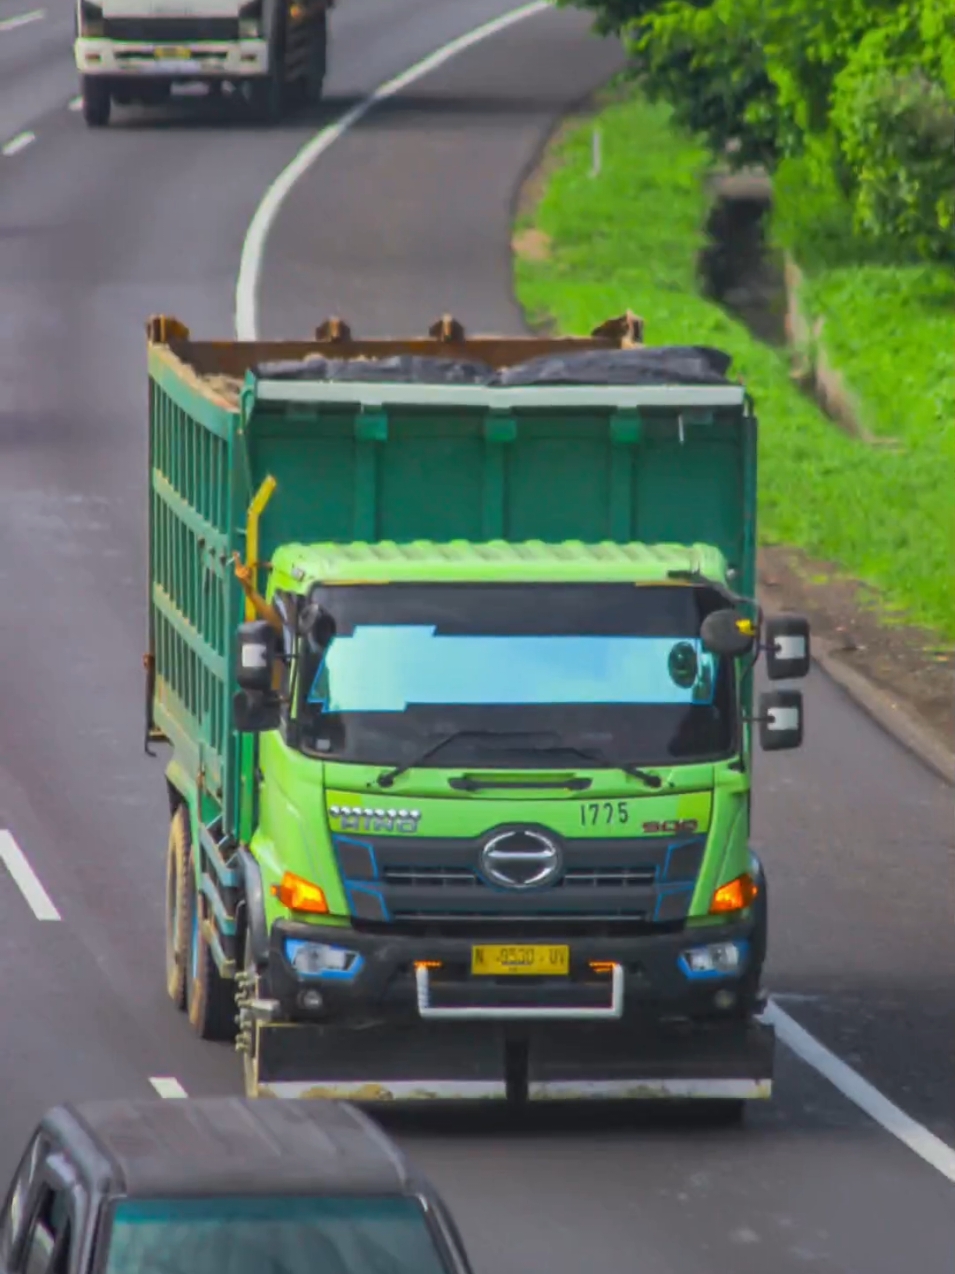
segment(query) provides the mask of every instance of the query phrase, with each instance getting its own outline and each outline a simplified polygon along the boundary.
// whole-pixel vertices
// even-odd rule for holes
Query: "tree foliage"
[[[950,0],[557,0],[594,11],[598,29],[624,36],[649,95],[670,101],[679,122],[705,137],[714,150],[727,150],[737,164],[796,165],[814,188],[826,191],[829,202],[843,200],[854,233],[860,240],[892,246],[898,259],[915,254],[932,259],[952,259],[955,188],[955,7]]]

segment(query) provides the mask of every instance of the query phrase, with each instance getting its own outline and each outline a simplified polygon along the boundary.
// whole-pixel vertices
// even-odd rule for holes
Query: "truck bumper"
[[[771,1097],[775,1040],[773,1028],[757,1021],[721,1024],[646,1025],[644,1029],[591,1025],[568,1027],[530,1026],[515,1041],[505,1026],[439,1026],[377,1027],[364,1031],[290,1024],[257,1026],[254,1054],[247,1069],[247,1094],[251,1097],[334,1098],[365,1102],[423,1100],[645,1100],[678,1099],[751,1100]]]
[[[469,974],[474,937],[426,939],[286,922],[276,924],[271,933],[267,1000],[246,1017],[248,1095],[339,1097],[361,1100],[456,1099],[669,1098],[754,1099],[771,1095],[775,1032],[749,1015],[759,970],[746,964],[753,947],[752,921],[635,937],[570,937],[570,973],[563,978],[483,977]],[[321,942],[355,952],[348,977],[299,977],[288,958],[289,942]],[[690,976],[683,955],[689,949],[733,941],[745,955],[735,976]]]
[[[99,76],[132,81],[176,81],[241,80],[265,75],[268,70],[268,45],[263,39],[234,42],[205,42],[178,47],[162,44],[79,38],[74,43],[75,62],[80,75]]]

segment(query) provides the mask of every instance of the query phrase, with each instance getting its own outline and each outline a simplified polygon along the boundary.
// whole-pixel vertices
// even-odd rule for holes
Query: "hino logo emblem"
[[[504,888],[522,890],[542,887],[555,881],[562,869],[562,855],[557,845],[545,835],[529,829],[503,831],[490,839],[481,850],[480,866],[485,877],[493,884]]]

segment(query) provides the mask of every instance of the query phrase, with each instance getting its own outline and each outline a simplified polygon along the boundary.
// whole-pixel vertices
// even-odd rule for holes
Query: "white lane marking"
[[[150,1078],[149,1082],[160,1097],[166,1099],[182,1099],[188,1096],[185,1090],[178,1080],[173,1077],[166,1077],[159,1076]]]
[[[61,916],[11,833],[5,830],[0,830],[0,858],[13,880],[20,890],[37,919],[47,921],[61,921]]]
[[[0,149],[0,153],[5,157],[12,157],[24,150],[36,140],[35,133],[28,131],[24,131],[16,136],[6,143]]]
[[[811,1035],[777,1004],[770,1000],[762,1019],[772,1024],[784,1045],[833,1084],[839,1091],[881,1126],[949,1180],[955,1184],[955,1150],[896,1106],[865,1079]]]
[[[521,21],[553,8],[549,0],[534,0],[457,38],[375,90],[333,124],[322,130],[306,144],[267,190],[252,219],[243,246],[235,296],[235,329],[238,340],[257,340],[257,293],[264,250],[268,236],[283,203],[296,183],[319,157],[374,107],[424,77],[467,49]]]
[[[82,98],[78,96],[72,99],[68,104],[67,109],[72,112],[79,112],[82,108]]]
[[[0,33],[11,31],[44,19],[47,12],[43,9],[38,9],[33,11],[3,19],[0,19]]]

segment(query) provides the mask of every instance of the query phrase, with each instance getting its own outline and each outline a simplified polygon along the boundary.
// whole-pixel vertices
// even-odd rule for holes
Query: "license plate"
[[[191,50],[187,47],[159,47],[154,50],[155,59],[181,61],[186,62],[191,60]]]
[[[485,945],[472,947],[472,975],[512,975],[565,976],[569,974],[569,946],[516,945]]]

